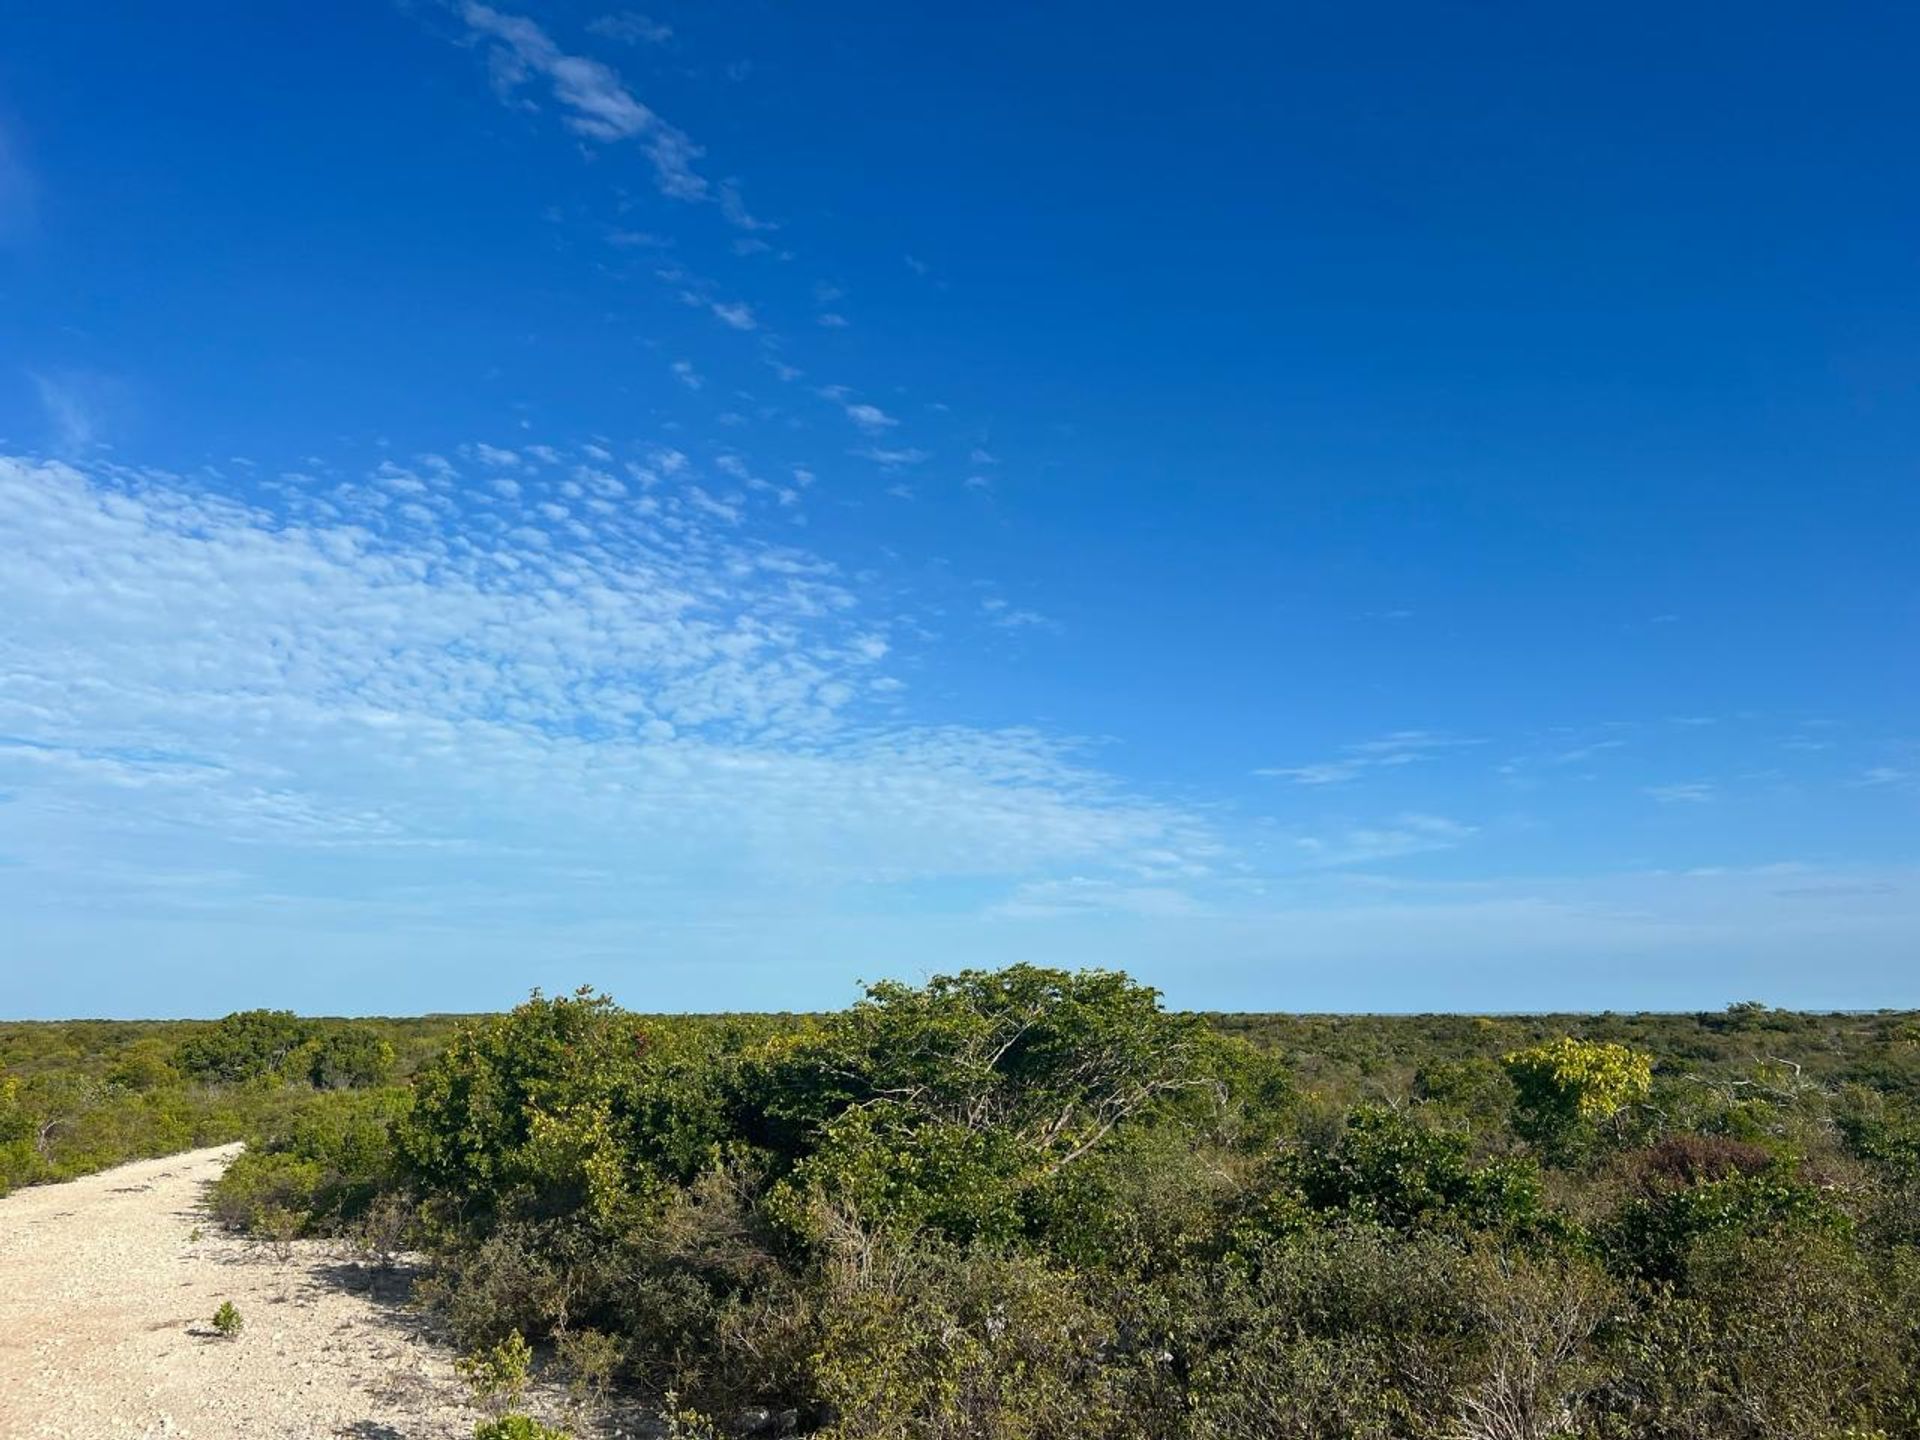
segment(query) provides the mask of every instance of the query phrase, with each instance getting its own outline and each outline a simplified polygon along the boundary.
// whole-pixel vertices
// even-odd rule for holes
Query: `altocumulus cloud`
[[[602,144],[633,140],[641,145],[653,168],[657,187],[667,197],[687,201],[713,201],[731,224],[748,231],[769,228],[749,214],[738,192],[729,184],[713,185],[696,169],[705,149],[633,95],[616,71],[599,60],[565,51],[535,21],[466,0],[457,9],[471,39],[485,44],[495,89],[505,99],[511,99],[535,76],[545,79],[569,129]]]
[[[819,556],[765,542],[702,504],[692,478],[526,451],[511,490],[431,456],[347,480],[295,476],[243,496],[155,472],[0,457],[0,796],[0,854],[15,885],[110,887],[196,907],[258,899],[262,884],[329,899],[430,895],[450,874],[550,896],[555,886],[645,888],[683,905],[852,885],[1045,876],[1210,849],[1201,824],[1182,812],[1134,797],[1039,733],[887,724],[886,622]]]

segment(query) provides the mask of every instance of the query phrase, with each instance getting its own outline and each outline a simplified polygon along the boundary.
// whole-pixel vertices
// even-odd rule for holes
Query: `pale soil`
[[[306,1440],[310,1437],[350,1437],[354,1440],[470,1440],[478,1417],[465,1403],[449,1351],[396,1295],[392,1278],[382,1285],[323,1241],[298,1241],[284,1262],[270,1248],[230,1236],[201,1214],[202,1193],[240,1147],[228,1146],[132,1164],[63,1184],[33,1187],[0,1199],[0,1435],[9,1440],[150,1440]],[[209,1320],[224,1299],[238,1306],[246,1325],[238,1339],[221,1339]],[[562,1419],[549,1393],[528,1407],[553,1423]]]

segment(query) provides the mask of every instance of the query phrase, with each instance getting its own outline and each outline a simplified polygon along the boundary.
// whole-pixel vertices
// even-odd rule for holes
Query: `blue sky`
[[[637,1008],[776,1008],[841,1004],[856,980],[1015,960],[1123,966],[1195,1007],[1368,1009],[1920,1004],[1915,537],[1920,534],[1920,103],[1910,7],[1622,6],[1582,15],[1487,6],[975,7],[411,3],[37,7],[11,19],[0,82],[0,1013],[207,1014],[254,1003],[361,1012],[480,1008],[590,980]]]

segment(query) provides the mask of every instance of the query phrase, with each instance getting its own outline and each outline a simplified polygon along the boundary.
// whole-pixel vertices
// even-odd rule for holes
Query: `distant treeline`
[[[512,1375],[528,1340],[569,1379],[583,1419],[614,1387],[658,1406],[678,1435],[809,1432],[847,1440],[1271,1440],[1695,1440],[1863,1440],[1920,1435],[1920,1015],[1789,1013],[1751,1002],[1704,1014],[1477,1016],[1177,1015],[1122,974],[1017,968],[872,987],[855,1006],[824,1016],[646,1016],[589,992],[531,1000],[506,1016],[322,1022],[254,1011],[213,1023],[0,1025],[0,1156],[17,1183],[246,1132],[251,1144],[216,1190],[218,1213],[242,1230],[341,1235],[377,1258],[411,1247],[430,1257],[426,1294],[486,1376]]]
[[[440,1052],[461,1023],[459,1016],[364,1020],[304,1019],[282,1011],[258,1010],[233,1014],[219,1021],[124,1021],[0,1022],[0,1193],[24,1184],[67,1179],[128,1161],[236,1140],[283,1122],[329,1092],[405,1085],[416,1071]]]

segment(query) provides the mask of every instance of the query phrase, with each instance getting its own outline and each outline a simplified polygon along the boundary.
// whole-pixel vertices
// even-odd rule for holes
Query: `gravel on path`
[[[0,1435],[10,1440],[302,1440],[344,1436],[356,1440],[470,1440],[478,1417],[466,1404],[447,1349],[435,1341],[415,1313],[373,1287],[371,1273],[344,1262],[325,1241],[299,1241],[283,1252],[228,1235],[202,1213],[203,1191],[240,1149],[237,1144],[139,1162],[65,1183],[32,1187],[0,1199]],[[216,1335],[210,1319],[224,1300],[239,1308],[245,1327],[234,1340]]]

